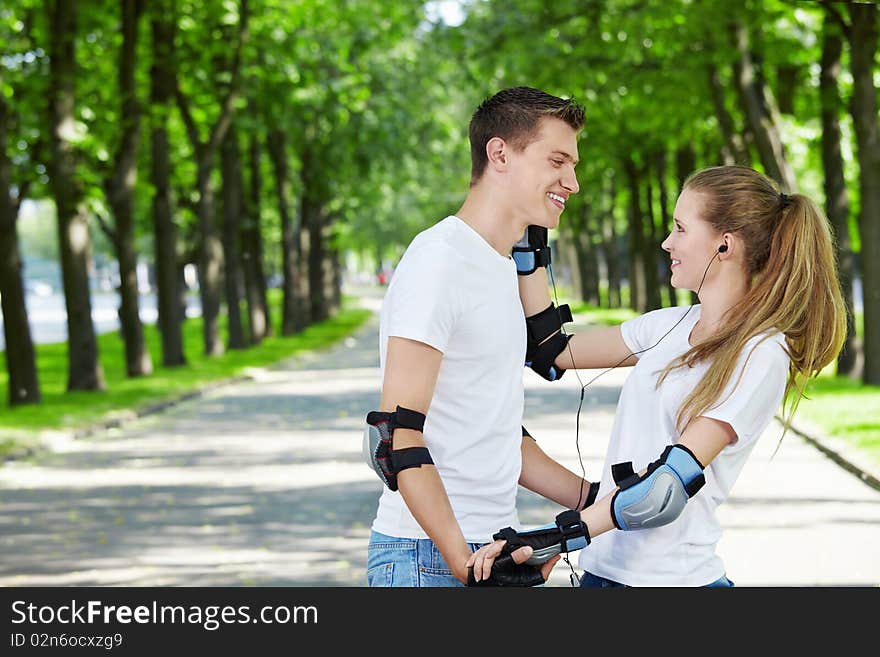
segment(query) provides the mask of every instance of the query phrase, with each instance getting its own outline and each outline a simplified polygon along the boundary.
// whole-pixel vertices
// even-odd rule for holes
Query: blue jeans
[[[451,572],[438,549],[430,539],[396,538],[372,531],[368,547],[367,570],[367,582],[369,587],[459,587],[464,586]],[[475,552],[481,544],[472,543],[468,546]]]
[[[626,585],[585,571],[580,581],[580,587],[585,588],[610,588],[629,587]],[[705,586],[708,587],[721,588],[730,587],[734,587],[734,583],[725,576],[722,576],[721,578]]]

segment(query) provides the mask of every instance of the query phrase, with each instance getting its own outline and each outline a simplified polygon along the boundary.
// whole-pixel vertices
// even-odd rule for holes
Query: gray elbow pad
[[[669,445],[659,459],[651,464],[645,474],[640,477],[632,472],[632,464],[618,464],[613,467],[614,478],[620,488],[612,499],[612,518],[616,528],[627,531],[657,527],[671,523],[681,514],[687,502],[705,483],[702,466],[691,451],[681,444]]]

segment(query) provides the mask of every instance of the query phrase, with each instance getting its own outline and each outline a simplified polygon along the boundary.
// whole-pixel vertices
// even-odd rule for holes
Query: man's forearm
[[[402,471],[398,476],[399,490],[415,519],[435,544],[443,556],[453,575],[463,583],[467,583],[467,569],[465,565],[471,553],[455,517],[444,486],[436,468],[430,465],[423,466]]]

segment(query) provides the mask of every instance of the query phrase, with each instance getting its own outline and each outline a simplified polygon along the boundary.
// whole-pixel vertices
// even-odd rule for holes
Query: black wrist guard
[[[586,524],[581,520],[579,512],[572,510],[567,510],[557,515],[555,523],[546,525],[530,531],[518,532],[509,527],[503,529],[492,537],[496,540],[507,540],[506,544],[502,550],[502,555],[508,555],[515,550],[525,546],[532,546],[533,554],[525,563],[529,565],[538,565],[545,562],[557,554],[583,549],[590,543],[590,536]]]
[[[472,567],[468,569],[468,587],[527,587],[539,585],[545,583],[539,567],[535,566],[515,563],[510,555],[501,554],[494,562],[489,578],[479,581],[475,580]]]

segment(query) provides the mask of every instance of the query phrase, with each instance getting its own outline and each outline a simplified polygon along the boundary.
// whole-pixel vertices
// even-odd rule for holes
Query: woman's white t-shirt
[[[521,468],[521,427],[524,401],[523,368],[526,345],[525,321],[519,296],[515,262],[500,254],[466,223],[451,215],[415,237],[398,264],[384,298],[380,319],[380,365],[384,373],[388,337],[396,336],[424,343],[444,353],[424,427],[424,439],[438,470],[459,526],[468,542],[485,543],[502,527],[517,526],[516,499]],[[379,533],[402,538],[429,538],[407,507],[401,495],[385,487],[372,528]]]
[[[780,407],[790,366],[782,333],[755,337],[747,343],[720,401],[701,415],[727,422],[737,434],[734,442],[723,449],[704,471],[706,482],[675,521],[662,527],[631,531],[612,530],[594,538],[591,544],[579,554],[579,567],[594,574],[632,586],[704,586],[725,575],[724,563],[714,550],[722,532],[714,510],[726,500],[753,447]],[[676,417],[681,404],[707,371],[708,363],[677,369],[670,373],[658,391],[655,385],[664,367],[690,348],[689,336],[700,316],[700,304],[688,311],[685,307],[672,307],[650,312],[620,325],[625,344],[639,359],[622,388],[602,475],[599,498],[616,488],[610,470],[615,463],[631,461],[636,473],[658,458],[667,445],[677,442]],[[663,337],[681,318],[685,317],[667,336]]]

